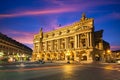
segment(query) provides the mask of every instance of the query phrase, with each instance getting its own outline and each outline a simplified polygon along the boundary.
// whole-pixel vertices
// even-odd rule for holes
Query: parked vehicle
[[[43,60],[40,60],[36,61],[37,63],[44,64],[46,62]]]

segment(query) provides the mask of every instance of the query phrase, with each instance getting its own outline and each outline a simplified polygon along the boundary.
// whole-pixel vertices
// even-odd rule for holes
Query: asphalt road
[[[27,67],[20,67],[13,69],[15,68],[9,69],[4,69],[0,68],[1,69],[0,72],[0,80],[120,80],[120,65],[114,64],[67,64],[59,65],[55,65],[51,64],[53,65],[45,65],[41,67],[42,66],[29,67],[25,68]]]

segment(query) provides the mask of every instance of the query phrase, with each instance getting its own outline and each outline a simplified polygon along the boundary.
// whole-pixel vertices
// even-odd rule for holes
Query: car
[[[46,62],[43,60],[38,60],[37,62],[41,64],[44,64]]]

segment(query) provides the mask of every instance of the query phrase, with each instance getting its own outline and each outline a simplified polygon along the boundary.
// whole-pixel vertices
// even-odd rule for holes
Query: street
[[[120,65],[116,64],[65,64],[59,65],[55,64],[57,65],[51,65],[49,66],[47,65],[43,67],[40,66],[29,68],[30,67],[26,68],[24,67],[12,69],[4,69],[0,68],[1,69],[0,72],[0,80],[120,80]],[[45,64],[40,64],[43,65]]]

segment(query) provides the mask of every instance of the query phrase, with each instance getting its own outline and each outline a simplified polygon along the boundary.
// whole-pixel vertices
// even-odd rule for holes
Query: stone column
[[[36,44],[37,43],[34,43],[33,48],[34,53],[36,53],[36,46],[35,48]]]
[[[92,47],[92,35],[90,31],[90,47]]]
[[[41,50],[42,45],[42,39],[40,38],[38,42],[38,54],[42,49]]]
[[[47,61],[47,54],[45,52],[44,56],[44,60]]]
[[[76,60],[76,51],[74,51],[73,55],[74,53],[74,60]]]
[[[78,47],[78,34],[77,36],[77,49]]]
[[[86,44],[87,42],[87,47],[89,47],[89,33],[87,33],[87,39]]]
[[[78,33],[78,48],[80,48],[80,35]]]
[[[38,46],[37,49],[37,54],[38,54],[40,49],[40,45],[38,41],[37,46]]]
[[[45,51],[47,51],[47,40],[45,43]]]
[[[69,38],[67,38],[67,50],[69,47]]]
[[[68,49],[68,37],[66,37],[65,42],[65,49]]]
[[[59,51],[60,47],[60,39],[57,40],[57,46],[59,47],[57,47]]]
[[[77,47],[77,35],[75,35],[75,42],[74,40],[75,44],[75,50]]]
[[[40,42],[36,42],[36,53],[38,54],[40,50]]]
[[[92,58],[91,51],[87,51],[87,62],[91,63],[93,61]]]
[[[54,50],[53,39],[51,42],[51,50]]]

